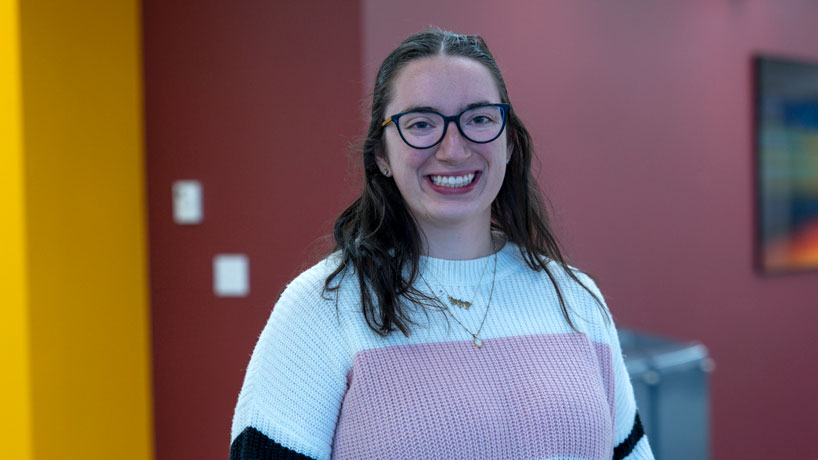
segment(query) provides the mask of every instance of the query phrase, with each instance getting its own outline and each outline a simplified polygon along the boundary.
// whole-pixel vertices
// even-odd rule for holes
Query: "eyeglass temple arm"
[[[382,127],[384,127],[391,122],[392,122],[392,117],[390,116],[382,123]]]

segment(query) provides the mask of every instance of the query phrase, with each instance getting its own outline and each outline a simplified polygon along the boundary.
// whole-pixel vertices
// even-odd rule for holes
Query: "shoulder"
[[[280,336],[302,339],[313,336],[326,338],[340,335],[338,316],[339,299],[346,297],[341,290],[329,291],[325,289],[327,277],[338,268],[340,260],[337,254],[332,254],[302,272],[288,283],[273,306],[265,328],[265,333],[274,331]],[[330,285],[334,285],[346,275],[342,272]],[[343,282],[347,286],[353,283]]]
[[[559,289],[570,317],[576,328],[597,340],[607,340],[609,333],[608,329],[610,325],[610,312],[604,296],[595,279],[584,271],[574,266],[550,260],[547,264],[547,273],[544,269],[539,275],[540,282],[552,286],[556,284]]]
[[[340,253],[336,252],[324,258],[302,272],[289,282],[282,293],[282,297],[296,295],[300,296],[323,290],[327,277],[331,274],[338,268],[341,261]]]
[[[286,285],[279,298],[276,307],[280,304],[303,303],[317,305],[336,298],[326,288],[329,276],[339,268],[342,260],[339,252],[334,252],[300,273]],[[329,283],[329,287],[350,285],[346,282],[349,278],[348,270],[341,270],[335,278]]]
[[[568,264],[563,264],[544,255],[529,255],[522,246],[509,241],[501,252],[504,270],[503,275],[510,283],[509,287],[536,296],[551,305],[558,303],[562,299],[574,325],[580,327],[579,321],[595,325],[608,316],[608,309],[601,291],[594,278],[579,268]],[[536,264],[533,257],[538,257],[540,264]],[[502,280],[500,271],[498,268],[498,280]]]
[[[567,266],[567,270],[571,270],[576,277],[579,283],[574,282],[574,286],[570,290],[575,299],[580,299],[584,301],[572,303],[569,307],[569,312],[578,329],[588,335],[592,340],[610,345],[612,341],[616,339],[616,332],[611,312],[603,295],[595,279],[588,274],[572,266]]]
[[[563,264],[544,255],[537,255],[545,269],[533,269],[528,260],[529,256],[524,253],[525,249],[509,241],[509,253],[513,255],[513,263],[517,268],[515,274],[528,279],[534,283],[545,283],[552,286],[556,284],[564,294],[572,295],[577,300],[586,300],[595,296],[604,304],[602,295],[595,279],[577,267],[567,264]]]

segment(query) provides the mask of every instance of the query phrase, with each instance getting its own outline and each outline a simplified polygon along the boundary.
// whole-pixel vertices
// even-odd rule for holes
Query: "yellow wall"
[[[4,415],[0,418],[0,458],[31,459],[31,411],[29,369],[30,358],[28,344],[28,310],[26,278],[24,192],[23,172],[22,115],[20,96],[20,73],[18,27],[18,12],[16,2],[3,0],[0,4],[0,362],[3,377],[0,381],[0,406]]]
[[[3,0],[0,28],[3,46],[0,65],[3,117],[11,107],[11,125],[0,124],[3,151],[0,238],[11,243],[11,252],[2,251],[3,341],[3,368],[11,370],[12,379],[2,383],[4,409],[9,402],[21,400],[3,420],[1,458],[66,459],[149,459],[153,457],[144,185],[144,165],[142,125],[140,6],[138,1],[85,0],[70,2]],[[31,448],[14,444],[29,437]],[[12,26],[19,23],[19,43]],[[7,456],[7,448],[23,449]]]

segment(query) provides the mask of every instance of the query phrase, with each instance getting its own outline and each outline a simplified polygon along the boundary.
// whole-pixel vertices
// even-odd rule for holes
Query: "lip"
[[[425,175],[424,178],[427,184],[433,190],[438,193],[446,195],[459,195],[468,193],[475,188],[482,175],[482,171],[476,170],[466,170],[462,171],[451,171],[443,173],[434,173]],[[431,179],[432,176],[463,176],[474,172],[475,176],[470,185],[455,188],[439,186],[435,184]]]

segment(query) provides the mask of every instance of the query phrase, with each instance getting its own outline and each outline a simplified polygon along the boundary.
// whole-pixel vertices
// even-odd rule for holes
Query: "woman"
[[[253,353],[234,415],[231,450],[232,459],[389,459],[396,458],[507,459],[653,459],[644,436],[613,324],[593,280],[565,264],[547,222],[542,201],[530,170],[532,155],[531,138],[511,106],[499,68],[481,38],[431,29],[409,37],[384,60],[376,79],[369,130],[362,152],[365,180],[362,195],[340,216],[335,226],[336,252],[295,279],[281,295]]]

